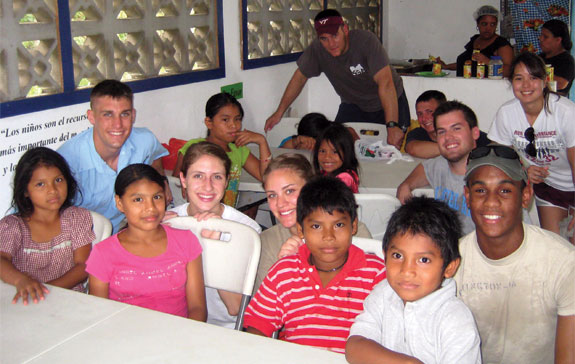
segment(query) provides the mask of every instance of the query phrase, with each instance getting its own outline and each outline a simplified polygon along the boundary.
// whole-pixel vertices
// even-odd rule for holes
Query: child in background
[[[443,202],[425,197],[414,197],[396,211],[390,219],[383,241],[387,274],[387,280],[377,285],[365,300],[364,311],[354,321],[346,347],[346,359],[351,363],[375,362],[398,363],[481,363],[480,340],[473,316],[467,307],[456,295],[455,282],[452,278],[460,263],[458,240],[461,235],[461,226],[456,213]]]
[[[83,287],[82,283],[86,280],[85,263],[88,258],[95,235],[92,229],[92,219],[88,210],[72,206],[77,189],[77,185],[64,158],[50,148],[38,147],[24,153],[17,165],[14,176],[14,186],[12,206],[17,212],[0,220],[0,277],[3,281],[16,287],[17,292],[13,299],[14,304],[22,297],[23,304],[27,305],[29,299],[36,303],[43,299],[48,290],[42,283],[82,291]]]
[[[286,137],[279,145],[280,148],[297,149],[303,149],[312,151],[315,145],[315,140],[331,123],[322,113],[309,113],[302,117],[298,125],[297,131],[297,135]]]
[[[362,310],[364,300],[375,285],[386,277],[384,261],[374,255],[367,254],[351,244],[352,238],[357,229],[358,220],[354,195],[344,183],[333,177],[320,176],[302,187],[297,203],[297,228],[300,238],[305,239],[305,244],[300,247],[297,254],[284,257],[274,264],[246,310],[244,324],[248,332],[270,337],[274,331],[284,328],[280,333],[280,339],[343,353],[349,330],[355,318]]]
[[[244,114],[242,106],[232,95],[225,93],[220,93],[213,96],[207,101],[205,123],[208,129],[208,137],[189,140],[179,151],[177,163],[172,176],[179,177],[183,157],[190,145],[203,141],[211,142],[218,145],[224,149],[232,162],[228,185],[223,202],[230,206],[235,206],[238,194],[240,176],[243,168],[260,182],[264,171],[272,157],[267,141],[263,135],[247,130],[242,130],[242,122]],[[250,143],[256,143],[259,147],[260,159],[256,158],[246,145]],[[186,193],[182,191],[184,198]]]
[[[230,206],[221,203],[228,181],[231,162],[223,149],[218,145],[205,141],[191,145],[184,156],[180,176],[181,185],[186,188],[188,203],[172,208],[166,215],[167,219],[169,214],[180,216],[193,216],[200,221],[215,217],[238,222],[246,225],[261,233],[261,228],[257,222]],[[206,299],[208,310],[207,322],[223,327],[234,328],[241,301],[241,294],[238,294],[206,287]]]
[[[313,164],[316,171],[323,175],[327,175],[336,177],[341,180],[351,189],[353,193],[358,193],[359,181],[359,163],[355,154],[354,141],[352,136],[344,125],[339,123],[333,123],[317,138],[313,154]]]
[[[160,224],[164,216],[165,206],[164,178],[152,167],[145,164],[133,164],[125,168],[119,173],[115,183],[116,203],[118,210],[125,214],[128,224],[127,228],[94,246],[87,263],[86,270],[89,274],[89,286],[90,294],[200,321],[206,321],[206,307],[201,254],[202,249],[197,238],[191,231],[174,229]]]

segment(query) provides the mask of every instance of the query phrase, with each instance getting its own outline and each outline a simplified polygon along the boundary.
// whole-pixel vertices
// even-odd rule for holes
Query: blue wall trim
[[[4,118],[77,104],[89,101],[89,95],[92,89],[74,90],[75,86],[73,70],[72,43],[70,17],[68,1],[64,0],[58,0],[59,18],[59,26],[62,63],[62,72],[64,91],[59,94],[41,96],[0,103],[0,118]],[[190,72],[182,74],[157,77],[148,79],[126,82],[135,93],[199,82],[221,78],[226,76],[225,67],[224,33],[223,18],[223,0],[216,0],[216,12],[218,21],[217,32],[218,53],[219,67],[211,70]]]

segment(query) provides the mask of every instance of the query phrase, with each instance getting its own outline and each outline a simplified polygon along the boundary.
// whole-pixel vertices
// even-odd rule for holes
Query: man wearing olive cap
[[[532,188],[517,153],[510,147],[498,145],[476,148],[470,154],[465,176],[465,197],[477,230],[460,239],[461,264],[455,276],[458,295],[471,310],[475,318],[481,339],[482,363],[573,363],[575,359],[575,248],[557,234],[522,222],[522,209],[529,205],[532,195]]]
[[[340,122],[372,122],[386,125],[388,133],[387,142],[399,149],[403,140],[404,134],[410,123],[409,107],[400,76],[390,67],[388,56],[380,41],[373,33],[363,30],[350,30],[337,10],[328,9],[318,13],[313,23],[318,36],[297,61],[298,67],[287,86],[277,109],[266,121],[265,130],[269,130],[280,121],[283,114],[300,93],[309,78],[319,76],[323,71],[341,99],[341,103],[335,121]],[[321,97],[321,95],[312,95],[312,97]]]

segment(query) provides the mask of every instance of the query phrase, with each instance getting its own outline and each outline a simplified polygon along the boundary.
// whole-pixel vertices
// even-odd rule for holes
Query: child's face
[[[337,151],[329,141],[325,140],[320,144],[318,152],[318,163],[321,169],[326,172],[330,173],[336,170],[341,167],[343,163]]]
[[[444,262],[439,248],[428,235],[418,234],[414,235],[409,232],[393,237],[385,254],[385,259],[387,275],[387,279],[391,287],[400,297],[404,303],[416,301],[439,289],[444,278],[452,277],[455,273],[459,264],[459,258],[449,263],[444,271],[443,266]]]
[[[205,119],[205,123],[210,132],[210,136],[221,141],[228,143],[232,143],[236,140],[237,132],[241,130],[242,124],[242,117],[239,108],[232,104],[228,104],[220,109],[214,117]]]
[[[341,266],[347,258],[349,247],[351,243],[353,234],[357,231],[357,219],[352,222],[349,214],[340,212],[335,209],[331,214],[321,209],[317,209],[303,219],[303,225],[298,224],[298,232],[300,237],[304,239],[307,246],[311,252],[315,266],[323,270],[329,270]]]
[[[26,197],[29,197],[34,207],[34,213],[41,210],[50,211],[58,211],[65,201],[67,197],[67,190],[68,192],[67,182],[59,168],[52,166],[38,166],[33,172],[27,187]]]
[[[130,229],[134,228],[140,230],[149,231],[157,228],[164,216],[166,204],[165,201],[165,195],[163,187],[146,179],[142,179],[133,183],[127,187],[123,196],[115,195],[116,205],[118,210],[125,214]]]
[[[224,163],[218,158],[211,155],[203,155],[190,165],[188,169],[185,178],[181,172],[180,175],[182,186],[186,188],[188,200],[190,204],[191,215],[204,212],[211,212],[218,213],[220,202],[224,195],[227,184],[227,178]]]

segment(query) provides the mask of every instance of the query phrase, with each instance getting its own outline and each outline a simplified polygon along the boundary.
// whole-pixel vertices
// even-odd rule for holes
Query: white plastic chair
[[[91,215],[93,223],[93,230],[95,234],[95,238],[92,242],[92,246],[107,238],[111,236],[113,227],[111,223],[107,218],[102,215],[98,213],[93,211],[89,211]],[[84,292],[88,294],[88,281],[86,280],[83,285],[84,285]]]
[[[112,224],[107,218],[100,214],[91,210],[90,212],[93,222],[93,230],[96,236],[96,237],[92,243],[94,245],[103,240],[111,236],[112,230]]]
[[[399,200],[391,195],[383,194],[366,194],[360,193],[355,195],[356,202],[358,205],[358,219],[366,225],[372,235],[373,239],[381,241],[386,230],[388,221],[392,214],[401,204]]]
[[[215,218],[199,222],[193,217],[176,217],[168,221],[171,226],[178,229],[190,230],[198,237],[203,249],[202,256],[204,275],[204,282],[207,287],[243,294],[234,330],[241,330],[245,311],[251,297],[254,285],[261,249],[260,235],[250,227],[233,221]],[[222,240],[216,240],[200,237],[203,229],[213,230],[222,232]]]
[[[385,260],[382,248],[382,240],[378,240],[374,239],[357,237],[354,236],[352,239],[352,244],[361,249],[366,253],[373,254]]]
[[[301,118],[297,117],[285,117],[280,120],[280,122],[274,126],[271,130],[266,133],[266,139],[270,147],[279,147],[280,143],[288,136],[297,135],[297,129]]]
[[[366,122],[349,122],[343,124],[354,129],[361,139],[374,140],[383,140],[385,143],[387,140],[387,130],[385,125],[381,124],[372,123]]]

